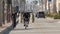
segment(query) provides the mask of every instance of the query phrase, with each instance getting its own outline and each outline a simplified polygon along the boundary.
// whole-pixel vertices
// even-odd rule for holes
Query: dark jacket
[[[30,18],[30,13],[24,13],[23,16],[25,18]]]

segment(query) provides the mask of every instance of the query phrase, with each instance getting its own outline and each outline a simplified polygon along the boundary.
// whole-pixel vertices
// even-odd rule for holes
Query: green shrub
[[[53,17],[53,15],[51,14],[46,14],[47,17]]]
[[[54,17],[54,19],[60,19],[60,15],[58,14],[57,13]]]

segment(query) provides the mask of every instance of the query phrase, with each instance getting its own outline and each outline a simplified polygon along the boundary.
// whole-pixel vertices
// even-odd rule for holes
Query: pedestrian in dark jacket
[[[13,28],[17,27],[16,26],[16,13],[13,13],[12,16],[13,24]]]
[[[28,21],[29,24],[30,18],[30,13],[29,12],[25,12],[23,15],[24,21]]]

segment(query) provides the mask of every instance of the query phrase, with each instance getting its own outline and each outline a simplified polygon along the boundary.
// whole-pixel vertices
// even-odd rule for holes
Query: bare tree
[[[2,26],[2,24],[3,20],[1,19],[3,19],[2,16],[3,18],[2,9],[2,0],[0,0],[0,26]]]
[[[10,22],[11,14],[11,10],[10,12],[11,8],[11,0],[7,0],[7,22]]]

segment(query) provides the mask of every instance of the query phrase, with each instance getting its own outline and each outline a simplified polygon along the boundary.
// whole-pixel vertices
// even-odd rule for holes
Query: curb
[[[9,33],[13,28],[12,24],[4,30],[0,32],[0,34],[9,34]]]

